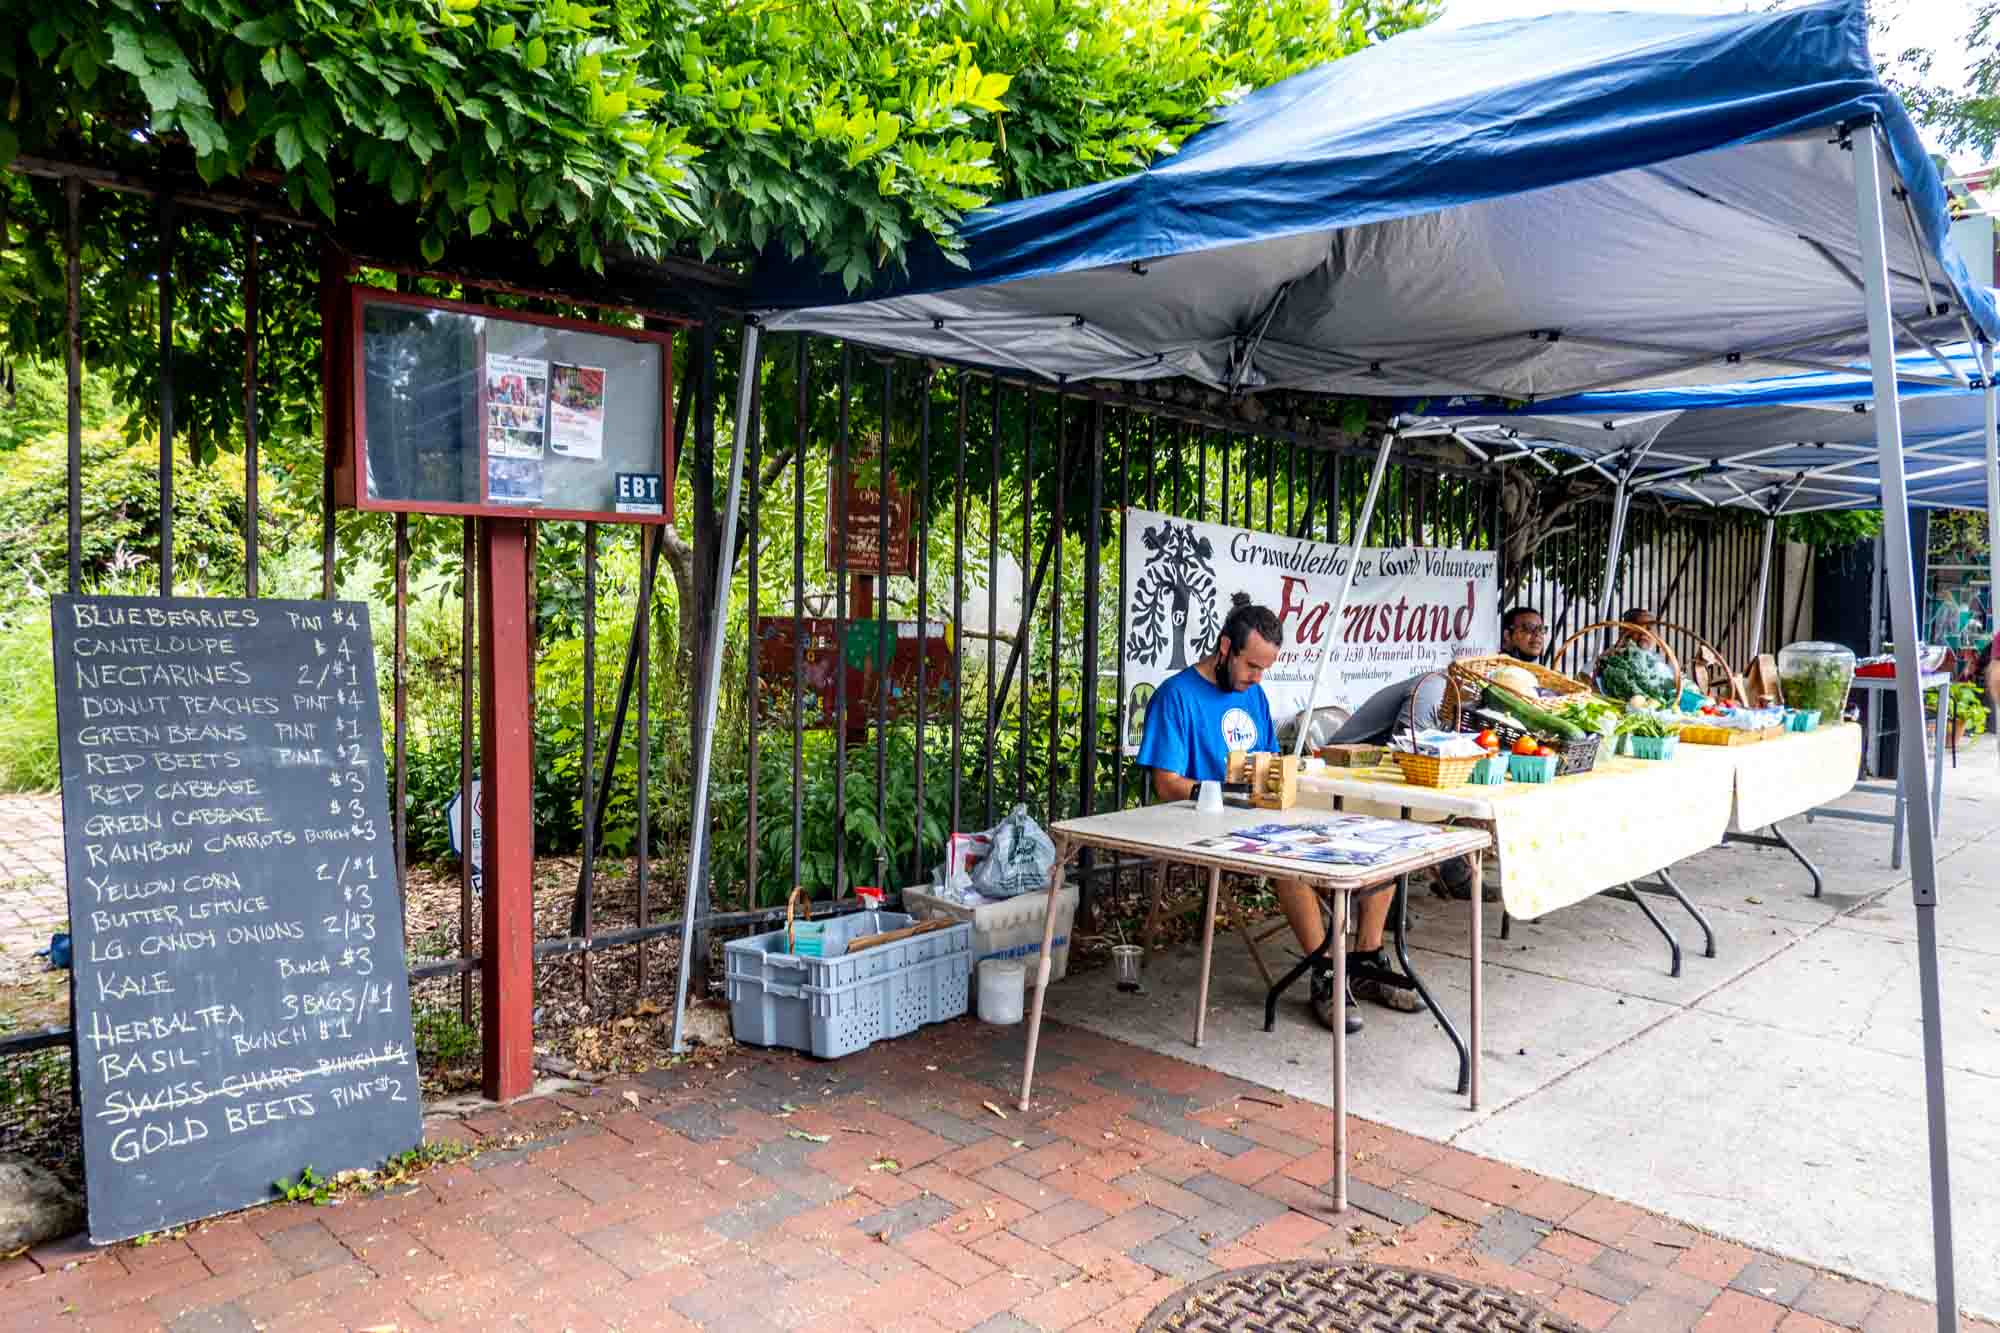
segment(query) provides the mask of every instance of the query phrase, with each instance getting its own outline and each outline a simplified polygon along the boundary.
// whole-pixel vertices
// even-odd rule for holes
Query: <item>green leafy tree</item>
[[[1965,44],[1969,76],[1964,87],[1952,88],[1934,82],[1935,52],[1924,48],[1909,48],[1884,61],[1886,75],[1918,121],[1937,135],[1944,148],[1971,151],[1988,160],[2000,143],[2000,0],[1978,0],[1973,7]]]

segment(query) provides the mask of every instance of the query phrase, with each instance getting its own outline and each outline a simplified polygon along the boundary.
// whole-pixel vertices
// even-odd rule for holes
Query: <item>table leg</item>
[[[1334,996],[1332,1096],[1334,1119],[1334,1151],[1336,1159],[1334,1182],[1335,1213],[1344,1212],[1348,1205],[1346,1101],[1346,1040],[1344,1010],[1347,981],[1345,938],[1348,893],[1335,891],[1333,895],[1333,938],[1336,942],[1332,949]]]
[[[1046,901],[1043,937],[1037,964],[1035,990],[1027,1042],[1021,1095],[1018,1105],[1023,1112],[1029,1110],[1033,1075],[1040,1029],[1044,1012],[1046,988],[1050,978],[1056,902],[1064,885],[1067,862],[1074,851],[1058,833],[1053,839],[1056,847],[1056,859],[1051,878],[1051,885]]]
[[[1693,919],[1705,936],[1704,956],[1710,958],[1717,957],[1714,929],[1708,919],[1680,888],[1667,869],[1662,868],[1657,874],[1667,893],[1677,901]],[[1644,891],[1636,881],[1633,886],[1635,893]]]
[[[1470,857],[1471,879],[1469,901],[1470,931],[1470,1014],[1469,1027],[1470,1049],[1470,1109],[1475,1111],[1479,1108],[1480,1094],[1481,1052],[1483,1032],[1482,958],[1483,948],[1482,896],[1483,854],[1475,853]]]
[[[1907,811],[1904,781],[1905,775],[1899,766],[1895,786],[1892,841],[1892,869],[1900,869],[1902,864],[1905,822]]]
[[[1193,1045],[1198,1049],[1202,1047],[1205,1035],[1205,1020],[1211,972],[1212,955],[1221,873],[1220,868],[1211,868],[1209,876],[1204,917],[1198,1003],[1194,1032]]]

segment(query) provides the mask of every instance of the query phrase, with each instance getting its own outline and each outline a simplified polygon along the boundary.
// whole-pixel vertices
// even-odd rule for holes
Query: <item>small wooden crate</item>
[[[1336,744],[1323,747],[1320,752],[1320,758],[1332,767],[1369,768],[1379,766],[1388,755],[1384,747],[1372,744]]]
[[[1283,810],[1293,807],[1297,801],[1298,758],[1294,755],[1256,754],[1251,757],[1251,803],[1258,808]]]

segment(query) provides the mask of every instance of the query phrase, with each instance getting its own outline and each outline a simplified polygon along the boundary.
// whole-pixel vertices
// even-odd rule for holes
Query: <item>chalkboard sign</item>
[[[421,1140],[421,1113],[370,630],[365,605],[349,602],[56,596],[53,618],[66,863],[73,943],[74,1006],[90,1236],[100,1244],[272,1199],[274,1182],[310,1165],[319,1174],[374,1166]]]

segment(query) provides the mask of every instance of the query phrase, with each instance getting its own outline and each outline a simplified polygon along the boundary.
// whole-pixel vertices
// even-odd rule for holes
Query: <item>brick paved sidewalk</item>
[[[19,980],[23,970],[36,970],[40,965],[30,961],[33,951],[48,948],[51,934],[62,929],[68,916],[59,796],[51,795],[0,795],[0,984]]]
[[[1046,1032],[1034,1112],[1013,1113],[1020,1043],[960,1021],[831,1064],[759,1052],[430,1125],[431,1135],[486,1145],[475,1159],[428,1171],[412,1186],[327,1207],[283,1203],[192,1228],[183,1236],[93,1253],[72,1243],[0,1263],[0,1328],[234,1330],[494,1328],[663,1330],[1078,1330],[1126,1333],[1183,1285],[1221,1269],[1295,1258],[1355,1256],[1445,1272],[1518,1291],[1591,1330],[1930,1330],[1934,1317],[1924,1304],[1718,1241],[1621,1203],[1387,1129],[1352,1121],[1354,1209],[1329,1226],[1330,1118],[1322,1108],[1054,1023]]]

